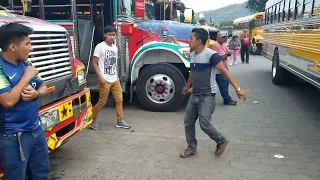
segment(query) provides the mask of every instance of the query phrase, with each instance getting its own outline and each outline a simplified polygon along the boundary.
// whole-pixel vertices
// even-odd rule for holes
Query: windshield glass
[[[254,27],[262,27],[264,24],[264,20],[255,20],[254,23]]]

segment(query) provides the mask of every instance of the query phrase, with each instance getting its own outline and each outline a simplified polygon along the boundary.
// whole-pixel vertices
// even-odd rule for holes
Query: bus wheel
[[[273,84],[278,85],[280,85],[285,84],[286,80],[286,77],[288,73],[286,70],[279,65],[279,54],[277,50],[275,50],[272,60],[272,80]]]
[[[141,72],[137,81],[136,88],[136,93],[139,100],[143,108],[149,111],[164,112],[172,112],[177,110],[185,99],[186,96],[182,94],[182,89],[186,82],[184,77],[180,71],[174,66],[170,64],[164,63],[157,63],[159,64],[154,64],[147,67]]]
[[[254,55],[261,55],[262,49],[262,45],[260,44],[253,44],[253,47],[251,49],[251,53]]]

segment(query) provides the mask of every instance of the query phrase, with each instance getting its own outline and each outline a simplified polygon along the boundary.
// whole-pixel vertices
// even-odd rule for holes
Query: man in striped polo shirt
[[[205,47],[206,42],[209,37],[208,31],[202,28],[193,28],[189,43],[190,49],[194,51],[190,54],[191,70],[188,80],[182,91],[186,95],[192,84],[193,90],[186,109],[185,120],[184,119],[186,139],[189,147],[179,155],[183,158],[189,157],[196,154],[197,142],[195,135],[195,121],[199,118],[200,127],[209,137],[217,143],[215,153],[217,156],[223,153],[229,141],[228,139],[221,135],[211,123],[211,116],[215,109],[215,95],[217,92],[216,73],[216,69],[226,77],[226,78],[235,89],[237,96],[241,99],[246,100],[247,96],[237,83],[233,76],[230,73],[223,64],[220,57],[217,52]]]

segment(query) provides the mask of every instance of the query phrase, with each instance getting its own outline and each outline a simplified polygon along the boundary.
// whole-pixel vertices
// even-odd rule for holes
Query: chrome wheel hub
[[[175,91],[175,86],[173,80],[168,76],[164,74],[156,74],[149,78],[147,82],[146,83],[145,90],[147,95],[149,99],[155,103],[160,104],[161,104],[165,103],[169,101],[173,98]]]
[[[276,65],[273,65],[272,68],[272,75],[274,79],[275,77],[277,72],[277,68]],[[275,63],[275,62],[274,61],[274,63]]]

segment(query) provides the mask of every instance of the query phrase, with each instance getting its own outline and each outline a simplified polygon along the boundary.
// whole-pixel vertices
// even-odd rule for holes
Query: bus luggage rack
[[[30,35],[31,43],[33,50],[30,54],[29,59],[38,71],[44,81],[48,81],[54,79],[70,75],[72,74],[72,70],[70,61],[67,36],[65,32],[35,32],[34,34]]]

